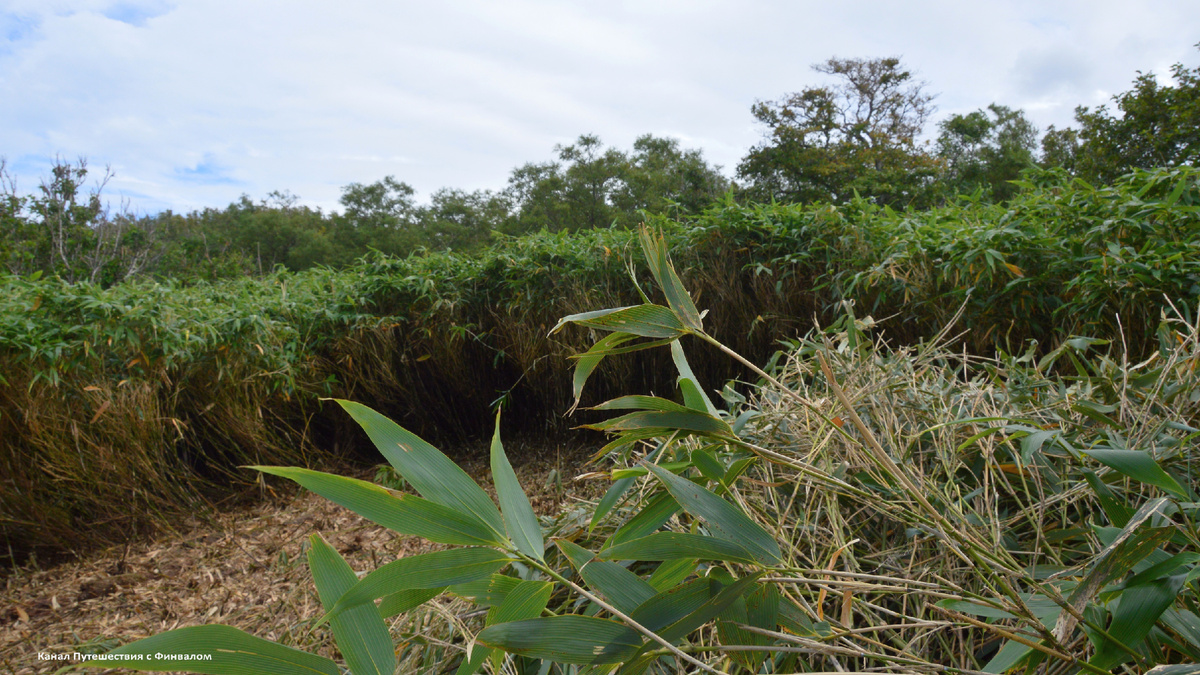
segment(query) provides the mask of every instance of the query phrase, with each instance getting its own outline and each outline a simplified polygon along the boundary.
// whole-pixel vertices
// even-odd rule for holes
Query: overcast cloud
[[[937,94],[938,119],[998,103],[1024,109],[1039,127],[1071,125],[1075,105],[1095,106],[1129,87],[1139,70],[1166,76],[1172,63],[1200,63],[1200,16],[1194,0],[967,3],[956,0],[836,3],[698,0],[571,2],[456,0],[438,2],[206,0],[202,1],[0,0],[0,152],[23,192],[34,190],[53,158],[87,157],[96,176],[109,164],[117,174],[105,191],[111,200],[126,199],[139,213],[224,206],[245,193],[258,200],[272,190],[289,190],[307,204],[335,209],[342,185],[393,176],[414,186],[423,197],[442,186],[501,189],[514,166],[553,158],[553,146],[595,132],[608,144],[626,148],[642,133],[675,137],[732,173],[740,157],[762,136],[748,109],[756,99],[773,99],[823,80],[808,67],[827,58],[901,56]]]

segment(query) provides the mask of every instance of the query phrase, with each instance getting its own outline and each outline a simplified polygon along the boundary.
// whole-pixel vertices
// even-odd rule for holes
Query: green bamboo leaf
[[[687,333],[682,323],[669,308],[651,304],[637,305],[582,313],[563,317],[551,332],[551,334],[567,323],[574,323],[584,326],[601,330],[633,334],[637,336],[660,339],[675,339]]]
[[[379,605],[379,613],[385,618],[390,618],[415,608],[446,591],[449,587],[440,587],[429,589],[408,589],[384,596]]]
[[[421,496],[430,501],[474,517],[502,538],[506,536],[503,519],[496,506],[482,489],[456,464],[445,455],[419,437],[404,429],[386,417],[363,405],[349,401],[337,400],[340,405],[360,424],[386,459]]]
[[[592,552],[567,539],[555,539],[554,543],[568,559],[574,567],[578,570],[588,563],[595,559],[595,554]]]
[[[1200,664],[1172,664],[1168,665],[1160,665],[1146,671],[1146,675],[1200,675]]]
[[[461,597],[467,598],[479,605],[485,607],[499,605],[515,587],[522,581],[516,578],[499,574],[492,574],[487,577],[473,581],[454,585],[449,588],[450,592]]]
[[[633,629],[612,620],[576,615],[563,615],[504,623],[486,627],[476,638],[480,644],[536,659],[543,659],[559,663],[584,665],[622,663],[633,655],[642,644],[641,636]]]
[[[1131,648],[1139,647],[1165,610],[1174,603],[1186,579],[1186,573],[1155,580],[1149,583],[1127,588],[1122,591],[1107,632],[1114,639]],[[1089,663],[1103,669],[1109,670],[1118,665],[1129,661],[1132,657],[1111,640],[1099,634],[1092,634],[1089,630],[1089,637],[1096,646],[1096,651]]]
[[[1093,449],[1084,451],[1087,455],[1126,476],[1138,481],[1158,487],[1179,499],[1185,500],[1189,498],[1186,490],[1171,476],[1164,471],[1149,453],[1143,451],[1108,449]]]
[[[472,644],[468,646],[468,651],[466,657],[462,662],[454,675],[472,675],[479,670],[492,654],[496,650],[477,644]]]
[[[616,608],[625,613],[629,613],[656,593],[655,588],[629,570],[617,563],[608,561],[592,560],[579,569],[580,575],[588,585],[603,594]]]
[[[541,562],[544,554],[544,543],[540,525],[526,494],[523,490],[505,454],[500,437],[500,416],[498,411],[491,447],[491,467],[496,490],[508,533],[518,551]]]
[[[654,396],[636,395],[629,395],[607,401],[591,408],[593,410],[653,410],[669,412],[680,412],[684,413],[691,412],[689,408],[669,400]]]
[[[396,671],[395,645],[377,607],[368,604],[344,612],[329,621],[336,645],[353,675],[391,675]],[[358,581],[357,575],[341,556],[318,535],[310,536],[308,558],[311,572],[324,610],[331,610],[339,598]]]
[[[696,570],[698,561],[696,559],[681,558],[662,562],[655,570],[647,581],[654,588],[660,592],[671,588],[679,584]]]
[[[697,449],[692,451],[690,456],[693,464],[700,472],[705,477],[721,485],[726,469],[711,451],[704,449]]]
[[[615,480],[605,493],[597,505],[590,521],[588,530],[590,534],[595,527],[612,509],[624,495],[633,485],[636,478],[631,476]]]
[[[93,665],[111,665],[155,672],[169,671],[199,673],[205,675],[341,675],[338,666],[331,660],[252,636],[238,629],[222,625],[206,625],[181,628],[165,632],[120,647],[97,659],[87,662]],[[194,656],[210,660],[182,661],[169,657]],[[129,656],[141,657],[137,660],[124,660]]]
[[[1120,578],[1172,537],[1174,527],[1143,527],[1157,514],[1161,514],[1168,504],[1168,499],[1163,497],[1146,502],[1134,515],[1111,543],[1099,553],[1089,572],[1070,594],[1067,601],[1076,612],[1064,612],[1059,615],[1054,631],[1060,639],[1069,638],[1077,622],[1074,615],[1081,613],[1101,589],[1111,581]]]
[[[505,554],[494,549],[482,547],[468,547],[407,557],[384,565],[365,576],[346,592],[327,615],[332,616],[377,599],[408,589],[429,589],[460,584],[484,578],[508,564],[511,559]]]
[[[1103,481],[1092,471],[1084,470],[1083,472],[1086,480],[1098,499],[1111,524],[1116,527],[1124,527],[1135,511],[1119,499]]]
[[[639,411],[594,424],[582,425],[586,428],[612,432],[620,432],[654,428],[671,431],[680,430],[722,435],[727,437],[732,435],[731,429],[725,421],[707,414],[695,411],[679,412],[655,411]]]
[[[579,404],[584,386],[592,373],[611,350],[637,337],[629,333],[615,332],[603,337],[594,344],[582,355],[577,359],[573,375],[573,394],[574,402],[571,411]],[[558,329],[564,322],[560,321],[554,330]]]
[[[520,580],[507,594],[503,601],[491,609],[488,614],[488,624],[495,624],[538,617],[545,610],[554,588],[552,583],[534,580]]]
[[[652,630],[669,643],[683,638],[715,618],[742,598],[764,572],[760,571],[750,576],[740,579],[726,586],[713,576],[706,577],[707,585],[696,584],[696,590],[702,591],[694,595],[677,594],[671,597],[672,602],[659,601],[658,596],[647,601],[645,608],[639,607],[631,617],[635,621]],[[646,653],[657,647],[657,643],[646,643],[627,667],[636,672],[654,658]],[[687,601],[695,602],[702,593],[709,596],[684,615],[675,618]],[[645,619],[645,624],[638,618]]]
[[[362,480],[295,467],[250,466],[250,468],[289,479],[314,492],[382,526],[402,534],[418,536],[437,543],[457,545],[504,545],[504,541],[478,519],[451,508],[411,495],[394,495],[384,488]]]
[[[656,632],[674,623],[698,610],[707,602],[718,595],[723,587],[714,577],[702,577],[657,593],[645,601],[630,614],[630,618],[649,630]]]
[[[729,541],[739,545],[752,553],[756,560],[765,565],[778,565],[782,563],[781,551],[775,539],[739,509],[706,489],[684,478],[675,475],[652,464],[646,464],[647,468],[655,474],[685,511],[707,523],[714,533]]]
[[[547,582],[532,580],[522,581],[509,592],[503,602],[489,610],[486,625],[493,625],[539,617],[547,606],[553,590],[553,584]],[[502,672],[503,653],[499,650],[490,649],[494,672]]]
[[[615,332],[605,336],[592,345],[584,354],[573,357],[576,361],[573,377],[573,392],[574,402],[572,409],[579,404],[583,389],[591,374],[605,357],[616,354],[628,353],[659,346],[666,344],[674,339],[648,341],[625,347],[620,346],[639,336],[623,332]]]
[[[661,232],[653,233],[644,226],[638,235],[652,273],[662,289],[669,305],[684,325],[693,330],[702,331],[701,316],[675,271],[667,253],[667,246]]]
[[[983,668],[981,672],[997,674],[1007,672],[1020,663],[1033,652],[1033,648],[1017,641],[1010,640],[1005,643]]]
[[[1189,610],[1172,607],[1165,610],[1161,618],[1162,623],[1182,639],[1187,646],[1191,648],[1193,654],[1200,652],[1200,617]]]
[[[598,555],[601,559],[647,561],[662,561],[686,558],[697,558],[707,560],[719,560],[731,562],[753,563],[757,562],[755,556],[738,544],[730,541],[697,534],[666,532],[659,532],[644,537],[616,545],[601,551]]]
[[[704,412],[713,417],[718,417],[718,412],[710,399],[703,390],[688,363],[681,345],[677,341],[671,343],[672,358],[679,373],[678,384],[683,394],[685,403],[687,407],[697,411]]]
[[[644,537],[656,531],[681,509],[671,494],[663,492],[649,499],[649,503],[643,506],[641,511],[615,532],[609,540],[605,542],[604,548]]]
[[[757,580],[765,571],[760,571],[739,579],[731,584],[723,586],[717,594],[706,601],[699,607],[684,617],[661,629],[654,631],[664,639],[673,642],[684,637],[713,619],[754,586]]]

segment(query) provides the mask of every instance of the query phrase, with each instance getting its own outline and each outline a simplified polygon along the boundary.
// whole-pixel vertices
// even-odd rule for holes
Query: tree
[[[420,210],[420,228],[427,246],[435,250],[469,251],[478,249],[491,242],[493,231],[500,229],[511,214],[511,200],[505,195],[486,190],[470,192],[452,188],[442,188],[431,195],[429,205]]]
[[[1107,183],[1136,168],[1149,168],[1196,164],[1200,157],[1200,65],[1191,70],[1178,63],[1171,67],[1173,86],[1161,85],[1153,74],[1139,73],[1131,90],[1112,97],[1116,112],[1111,111],[1104,104],[1093,110],[1081,106],[1076,109],[1075,118],[1080,128],[1057,130],[1052,126],[1042,142],[1046,164],[1063,167],[1090,182]]]
[[[675,215],[694,214],[700,212],[729,189],[729,181],[720,173],[719,168],[708,165],[701,151],[695,149],[683,150],[676,139],[660,137],[647,134],[636,139],[620,184],[614,189],[612,199],[622,216],[632,215],[637,221],[637,212],[642,210],[652,213],[662,213],[673,211]],[[625,216],[623,224],[634,224]]]
[[[140,272],[162,252],[154,220],[136,217],[125,209],[114,215],[102,200],[102,191],[114,174],[109,169],[90,191],[86,188],[88,172],[86,159],[81,158],[74,163],[55,159],[48,178],[42,181],[37,194],[23,195],[18,193],[15,181],[5,170],[4,163],[0,161],[0,259],[9,272],[25,275],[37,271],[56,275],[69,282],[87,281],[107,286]]]
[[[687,213],[698,212],[727,189],[727,182],[717,169],[708,165],[699,150],[682,150],[676,140],[645,135],[635,141],[632,155],[603,145],[596,135],[581,135],[574,144],[556,146],[557,161],[525,164],[512,172],[506,192],[515,210],[504,231],[514,234],[541,229],[553,231],[611,226],[628,227],[640,222],[639,209],[659,214],[669,209]]]
[[[738,168],[738,177],[747,182],[751,197],[784,201],[847,201],[855,192],[888,204],[921,203],[926,197],[937,162],[917,147],[917,139],[933,109],[932,96],[898,58],[862,59],[830,59],[813,67],[815,71],[835,77],[834,85],[807,88],[775,102],[757,102],[751,109],[756,119],[768,127],[764,142],[751,149]]]
[[[396,228],[411,224],[416,211],[415,190],[406,183],[398,181],[391,175],[371,184],[352,183],[344,187],[339,201],[345,209],[344,217],[353,227],[373,227]]]
[[[986,110],[979,110],[963,115],[954,115],[939,124],[941,131],[936,143],[938,157],[944,162],[944,170],[940,180],[942,189],[950,195],[982,190],[987,197],[994,201],[1004,201],[1018,190],[1010,181],[1016,180],[1022,170],[1034,165],[1037,142],[1037,128],[1025,117],[1024,112],[993,103]]]

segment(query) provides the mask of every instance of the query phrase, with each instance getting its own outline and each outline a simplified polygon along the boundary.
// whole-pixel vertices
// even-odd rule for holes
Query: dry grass
[[[399,536],[307,491],[291,491],[281,480],[276,489],[266,486],[266,500],[220,514],[206,522],[199,519],[179,526],[179,533],[123,548],[111,548],[86,560],[46,569],[20,569],[4,579],[0,610],[0,672],[16,675],[51,672],[63,663],[38,662],[37,653],[102,652],[128,642],[179,627],[219,623],[238,627],[251,634],[336,658],[328,627],[315,625],[321,612],[302,549],[309,534],[320,532],[357,571],[364,572],[401,557],[439,547],[418,538]],[[438,654],[452,658],[463,646],[461,629],[471,608],[468,602],[445,596],[394,620],[391,628],[412,663],[430,660],[421,642],[445,642]],[[515,443],[513,449],[518,475],[539,515],[556,515],[577,499],[563,491],[553,476],[576,476],[587,456],[580,448],[551,450]],[[490,478],[485,461],[463,463],[473,478],[490,490]],[[587,485],[572,487],[576,494],[595,491]],[[373,471],[359,476],[369,480]]]

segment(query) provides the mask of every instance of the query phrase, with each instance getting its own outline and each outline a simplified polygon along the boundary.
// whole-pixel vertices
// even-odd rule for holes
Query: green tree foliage
[[[556,146],[557,161],[526,164],[514,170],[510,177],[507,192],[516,210],[505,229],[512,234],[545,229],[550,232],[612,226],[630,227],[639,221],[639,211],[685,214],[697,213],[728,189],[728,182],[715,167],[709,165],[699,150],[682,150],[676,140],[645,135],[636,139],[631,155],[614,148],[605,148],[596,135],[583,135],[572,145]]]
[[[485,190],[470,192],[454,188],[442,188],[431,195],[429,205],[420,209],[419,219],[420,227],[426,246],[432,250],[447,251],[470,251],[477,250],[492,242],[492,233],[502,228],[511,215],[512,201],[508,195]]]
[[[1061,166],[1090,182],[1110,183],[1120,176],[1137,168],[1149,168],[1196,164],[1200,156],[1200,66],[1190,69],[1178,63],[1171,67],[1173,85],[1162,85],[1152,73],[1139,74],[1130,90],[1113,97],[1114,112],[1104,104],[1093,110],[1082,106],[1076,109],[1075,118],[1080,128],[1049,129],[1043,141],[1044,162],[1051,166]]]
[[[946,166],[940,180],[942,188],[948,196],[981,190],[985,196],[995,201],[1003,201],[1014,195],[1018,189],[1011,181],[1018,179],[1021,171],[1034,165],[1037,142],[1037,129],[1025,116],[1024,112],[993,103],[986,110],[979,110],[963,115],[954,115],[939,124],[941,132],[937,140],[937,154]]]
[[[857,193],[887,205],[926,204],[937,162],[919,147],[916,140],[933,110],[932,97],[898,58],[858,59],[831,59],[812,68],[835,79],[832,85],[809,87],[774,102],[758,102],[751,108],[756,119],[768,127],[764,142],[751,149],[738,168],[738,177],[747,182],[751,197],[789,202],[846,202]]]
[[[109,169],[90,191],[87,187],[88,167],[84,158],[72,163],[56,159],[50,170],[50,176],[42,182],[36,194],[19,194],[15,180],[7,172],[4,163],[0,161],[0,265],[15,274],[46,273],[56,275],[69,282],[86,281],[107,286],[139,273],[151,265],[162,252],[154,221],[137,218],[127,211],[113,214],[102,199],[102,191],[113,174]]]

